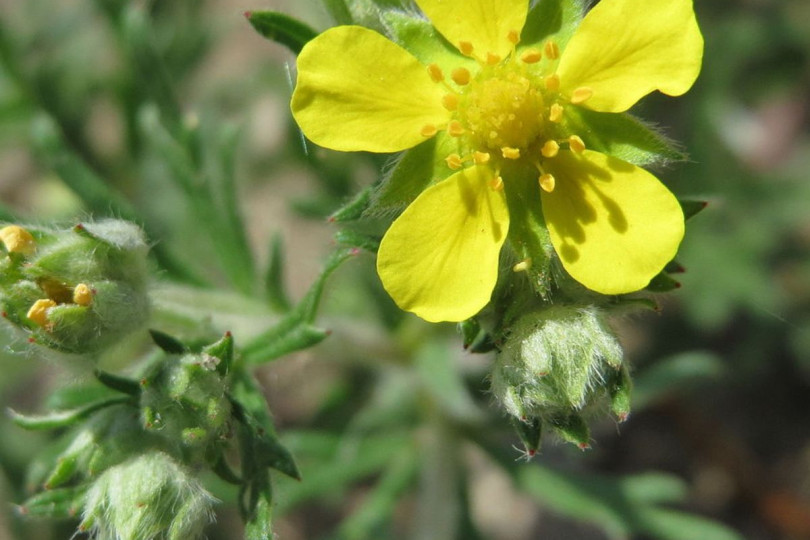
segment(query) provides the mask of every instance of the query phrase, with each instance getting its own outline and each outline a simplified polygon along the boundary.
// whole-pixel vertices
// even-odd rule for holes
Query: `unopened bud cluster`
[[[17,327],[29,332],[31,341],[63,352],[74,353],[95,352],[113,343],[144,324],[148,315],[146,257],[148,248],[141,230],[133,224],[118,220],[106,220],[93,223],[84,223],[67,230],[58,230],[10,225],[0,228],[0,299],[3,317]]]
[[[519,423],[519,427],[534,426],[533,429],[519,429],[519,433],[536,433],[536,441],[523,440],[529,450],[537,449],[542,426],[551,428],[566,440],[584,448],[589,447],[589,430],[582,415],[590,409],[597,407],[608,398],[613,412],[622,421],[629,413],[630,380],[623,362],[622,348],[601,311],[592,306],[553,306],[545,309],[524,314],[512,326],[498,355],[492,374],[492,391],[506,410]]]

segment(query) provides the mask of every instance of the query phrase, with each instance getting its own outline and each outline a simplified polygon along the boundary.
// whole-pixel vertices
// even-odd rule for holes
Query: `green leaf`
[[[252,488],[258,491],[258,496],[252,514],[245,524],[245,540],[273,540],[277,537],[273,534],[272,527],[272,493],[268,482],[264,488],[258,487]]]
[[[247,11],[245,16],[256,31],[265,38],[283,45],[290,49],[293,53],[298,54],[306,43],[317,36],[317,32],[306,24],[294,18],[284,14],[270,11]]]
[[[7,411],[10,418],[15,424],[25,429],[32,430],[45,430],[69,426],[78,422],[88,417],[97,411],[113,405],[129,402],[131,398],[127,396],[122,396],[107,399],[90,404],[84,407],[65,411],[58,411],[43,415],[24,415],[9,408]]]
[[[335,241],[340,245],[344,245],[362,249],[371,253],[376,253],[379,247],[381,240],[378,236],[372,236],[355,231],[349,230],[340,230],[335,235]]]
[[[140,396],[141,392],[141,386],[138,381],[108,373],[97,369],[93,372],[98,381],[108,388],[131,396]]]
[[[207,346],[202,349],[203,353],[213,356],[221,360],[216,369],[219,374],[223,376],[227,375],[230,370],[234,360],[234,338],[229,330],[220,340]]]
[[[182,342],[170,335],[158,330],[149,329],[149,333],[154,343],[165,352],[169,354],[180,355],[185,353],[188,349]]]
[[[531,47],[541,47],[546,40],[554,40],[562,51],[584,16],[586,3],[582,0],[540,0],[528,13],[527,20],[521,35],[520,49]]]
[[[672,142],[629,114],[604,113],[589,110],[582,107],[566,107],[564,119],[565,127],[582,138],[588,148],[623,160],[638,166],[646,166],[684,160],[686,156],[675,148]]]
[[[284,252],[283,239],[279,233],[274,233],[272,237],[271,242],[268,266],[265,275],[265,289],[270,306],[278,312],[286,312],[290,310],[291,304],[284,285]]]
[[[635,375],[634,384],[633,400],[636,408],[642,408],[674,392],[694,390],[698,383],[720,378],[726,372],[726,368],[720,358],[711,353],[703,351],[692,351],[671,356],[656,362]]]
[[[84,486],[46,490],[27,499],[17,510],[22,516],[42,518],[61,519],[69,519],[76,518],[83,506],[85,496],[88,486]]]
[[[482,412],[475,403],[465,385],[458,368],[453,362],[454,355],[450,354],[446,346],[440,343],[428,342],[416,353],[415,366],[424,386],[437,402],[441,404],[444,411],[453,417],[468,422],[473,422],[482,418]]]

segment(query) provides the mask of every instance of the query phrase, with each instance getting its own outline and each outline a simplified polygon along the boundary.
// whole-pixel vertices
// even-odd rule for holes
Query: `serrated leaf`
[[[7,409],[8,414],[13,423],[25,429],[32,430],[45,430],[69,426],[88,417],[97,411],[116,404],[124,403],[130,401],[130,397],[125,396],[106,399],[77,409],[53,412],[48,414],[40,415],[24,415],[12,409]]]
[[[636,118],[628,114],[605,113],[593,111],[580,107],[566,107],[564,124],[569,131],[580,136],[588,148],[617,158],[638,166],[646,166],[685,160],[685,155],[676,149],[671,141]]]
[[[308,25],[299,20],[282,13],[267,11],[250,11],[245,13],[247,19],[255,30],[265,38],[283,45],[290,49],[293,53],[298,54],[306,43],[317,36],[317,32]]]
[[[159,330],[149,329],[149,333],[154,343],[166,353],[178,355],[184,354],[188,350],[184,344],[179,340]]]

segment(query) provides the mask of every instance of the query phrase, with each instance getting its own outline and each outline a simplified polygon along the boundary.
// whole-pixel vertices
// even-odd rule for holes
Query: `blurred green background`
[[[703,75],[684,98],[648,97],[633,112],[657,124],[689,153],[689,161],[656,172],[676,194],[709,201],[709,208],[690,221],[679,259],[686,268],[680,290],[659,299],[663,311],[615,321],[635,373],[634,413],[626,424],[598,423],[590,452],[548,443],[533,464],[514,463],[516,438],[486,391],[487,356],[464,354],[452,326],[431,327],[396,311],[377,284],[371,256],[361,255],[338,270],[328,283],[319,323],[333,334],[320,346],[269,364],[259,372],[281,435],[299,460],[304,482],[277,479],[277,532],[282,539],[329,538],[727,538],[810,539],[810,169],[810,3],[806,0],[695,0],[706,43]],[[295,55],[258,35],[244,18],[243,10],[268,8],[290,14],[321,30],[334,23],[327,8],[318,1],[245,4],[231,1],[3,0],[0,11],[0,219],[40,223],[107,216],[134,217],[145,226],[153,242],[159,280],[228,291],[232,302],[253,294],[255,275],[216,263],[228,252],[228,241],[217,240],[185,192],[203,177],[214,201],[235,194],[247,225],[246,237],[260,269],[269,265],[274,237],[284,241],[287,295],[298,300],[317,277],[337,229],[324,219],[355,191],[375,181],[381,157],[339,154],[305,146],[287,111]],[[9,330],[0,357],[0,404],[25,411],[40,411],[53,389],[86,378],[89,366],[32,352]],[[25,465],[51,435],[25,432],[0,418],[0,490],[3,502],[20,503],[26,496]],[[55,524],[22,519],[6,504],[0,518],[0,539],[69,538],[76,523]],[[435,427],[443,421],[447,409],[451,418],[486,414],[496,452]],[[260,330],[266,319],[233,310],[233,317],[220,316],[222,302],[212,300],[212,315],[196,321],[207,330],[230,326],[238,338]],[[238,517],[226,504],[208,538],[240,538]],[[213,482],[214,493],[224,499],[234,495]],[[718,528],[691,515],[709,518],[729,528]],[[266,305],[268,322],[279,305]]]

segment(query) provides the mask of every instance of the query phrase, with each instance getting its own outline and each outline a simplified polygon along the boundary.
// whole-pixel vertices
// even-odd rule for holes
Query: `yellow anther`
[[[544,51],[547,58],[554,60],[559,57],[559,47],[556,42],[552,41],[547,41],[544,46]]]
[[[518,148],[504,147],[501,148],[502,156],[507,159],[515,160],[520,158],[520,151]]]
[[[547,90],[554,92],[558,91],[560,87],[560,80],[559,76],[555,73],[548,76],[543,80]]]
[[[85,283],[80,283],[74,288],[72,297],[73,303],[83,306],[88,306],[92,303],[93,297],[93,293],[91,289]]]
[[[436,63],[432,63],[427,66],[428,72],[432,80],[437,83],[444,81],[444,75],[440,67]]]
[[[527,258],[519,262],[512,267],[513,272],[523,272],[528,270],[531,266],[531,258]]]
[[[498,55],[494,53],[490,52],[487,53],[486,62],[487,64],[492,66],[496,65],[501,62],[501,57]]]
[[[555,189],[556,181],[553,175],[547,173],[541,175],[538,180],[541,188],[546,192],[551,193]]]
[[[504,184],[502,177],[498,175],[490,181],[490,186],[493,190],[498,191],[499,191],[503,190]]]
[[[583,103],[589,99],[593,96],[593,90],[588,87],[579,87],[573,91],[570,101],[573,104],[579,104]]]
[[[451,73],[451,77],[453,81],[457,84],[461,86],[467,85],[470,81],[471,76],[469,71],[465,68],[455,68]]]
[[[515,30],[510,30],[507,35],[507,39],[513,44],[515,45],[519,42],[520,38],[519,32]]]
[[[542,155],[547,158],[551,158],[555,157],[558,153],[559,149],[559,145],[556,141],[552,140],[548,140],[543,146],[541,150]]]
[[[459,121],[453,120],[448,124],[447,131],[450,136],[457,137],[461,136],[465,133],[465,129]]]
[[[581,138],[576,135],[571,135],[568,140],[570,149],[576,153],[582,153],[586,148],[585,144]]]
[[[471,56],[473,51],[473,46],[471,42],[467,41],[460,41],[458,45],[459,50],[463,55],[467,56]]]
[[[58,305],[52,299],[40,299],[35,301],[27,313],[27,318],[40,326],[44,326],[48,323],[47,310]]]
[[[458,96],[455,94],[445,94],[442,99],[442,103],[445,108],[449,111],[456,111],[458,104]]]
[[[435,125],[431,124],[426,124],[421,128],[420,133],[423,137],[431,137],[437,134],[438,129]]]
[[[491,155],[486,152],[475,151],[473,155],[473,159],[474,163],[479,165],[484,164],[490,161]]]
[[[463,162],[461,157],[457,154],[450,154],[445,158],[445,162],[450,169],[457,170],[461,169],[463,166]]]
[[[24,255],[29,255],[33,253],[35,249],[35,241],[32,235],[25,229],[16,225],[9,225],[0,229],[0,240],[5,246],[7,252],[14,253],[20,253]]]
[[[523,62],[529,64],[533,64],[539,62],[542,58],[542,53],[539,51],[534,49],[530,49],[523,52],[520,57]]]
[[[563,106],[556,103],[551,105],[549,113],[549,121],[555,123],[559,123],[562,119],[564,110]]]

